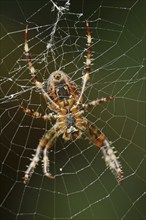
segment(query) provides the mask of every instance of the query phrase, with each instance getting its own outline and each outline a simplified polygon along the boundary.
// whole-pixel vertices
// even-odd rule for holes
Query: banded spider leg
[[[122,168],[118,159],[115,154],[116,153],[113,149],[113,147],[111,147],[109,142],[105,136],[97,127],[90,123],[89,124],[89,131],[90,137],[95,144],[96,146],[100,148],[103,155],[103,160],[104,158],[107,167],[112,171],[116,178],[119,184],[121,184],[122,178]]]
[[[58,105],[50,98],[48,94],[43,88],[43,84],[40,82],[39,81],[37,76],[37,72],[32,63],[31,58],[29,51],[28,40],[28,26],[27,24],[25,31],[25,37],[24,41],[25,39],[24,46],[25,56],[28,64],[28,68],[29,68],[32,79],[32,80],[35,84],[35,85],[39,90],[46,100],[49,106],[51,103],[51,107],[53,107],[55,111],[55,109],[60,109]]]
[[[44,175],[51,179],[54,179],[54,176],[51,175],[49,171],[49,166],[48,149],[50,149],[51,148],[58,137],[64,131],[59,130],[57,126],[54,126],[48,131],[46,133],[42,138],[40,141],[35,154],[33,157],[31,162],[28,167],[26,171],[25,170],[24,183],[26,184],[30,176],[31,176],[35,169],[37,164],[38,164],[42,150],[43,152],[43,169]]]
[[[82,99],[83,94],[85,90],[86,84],[89,79],[91,71],[91,34],[89,25],[88,21],[86,21],[87,35],[87,49],[86,62],[86,66],[85,73],[83,77],[83,81],[82,88],[79,98],[76,104],[79,105],[79,104]]]
[[[35,118],[46,120],[55,120],[59,117],[55,114],[51,113],[43,115],[37,111],[32,110],[24,107],[20,105],[20,108],[27,114]]]
[[[101,148],[102,153],[106,164],[111,170],[115,175],[120,185],[122,178],[122,171],[121,166],[115,154],[115,153],[110,145],[108,140],[106,139],[105,135],[101,133],[99,129],[89,123],[89,132],[92,140],[95,144],[97,147]],[[92,41],[90,29],[88,21],[86,21],[87,35],[87,49],[86,62],[86,66],[85,73],[83,77],[83,83],[81,93],[77,102],[77,106],[80,106],[80,109],[85,110],[86,110],[90,107],[92,107],[108,101],[110,101],[114,98],[112,96],[93,101],[86,104],[82,104],[82,97],[85,90],[86,84],[90,77],[91,71],[91,39]]]

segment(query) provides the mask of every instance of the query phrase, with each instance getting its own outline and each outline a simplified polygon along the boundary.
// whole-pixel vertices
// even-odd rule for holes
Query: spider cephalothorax
[[[79,111],[79,106],[75,107],[75,103],[76,103],[79,97],[79,91],[77,87],[65,73],[61,71],[56,71],[52,73],[51,74],[48,80],[48,94],[51,98],[59,107],[59,109],[57,109],[58,117],[56,120],[56,123],[61,124],[62,128],[64,131],[62,137],[66,140],[75,139],[80,137],[82,133],[82,130],[85,130],[85,125],[84,128],[79,127],[79,122],[83,119],[82,112],[83,111]],[[85,124],[86,120],[85,119],[83,124]]]
[[[91,37],[90,28],[88,22],[86,22],[87,34],[87,47],[86,66],[85,73],[83,77],[83,83],[81,91],[74,82],[62,71],[58,70],[51,73],[48,79],[47,84],[47,91],[44,90],[42,83],[38,81],[36,69],[33,66],[29,52],[28,42],[27,38],[28,32],[28,27],[26,27],[25,34],[25,54],[28,65],[31,75],[32,79],[36,86],[40,91],[46,100],[47,105],[53,113],[42,115],[38,112],[33,111],[27,108],[21,107],[26,113],[36,118],[40,118],[46,120],[54,120],[54,126],[48,131],[44,135],[40,140],[35,154],[32,160],[25,173],[24,179],[24,183],[26,183],[29,177],[33,172],[40,158],[41,151],[43,150],[43,169],[44,175],[52,179],[54,178],[49,171],[49,166],[48,151],[53,145],[57,138],[60,136],[67,141],[79,138],[84,134],[90,140],[98,147],[101,149],[106,164],[115,175],[119,183],[121,183],[122,177],[122,172],[120,163],[118,161],[116,156],[107,139],[103,133],[93,124],[83,116],[85,110],[88,110],[90,107],[95,106],[113,99],[111,96],[107,98],[102,98],[98,100],[92,101],[86,104],[83,104],[83,94],[85,90],[86,83],[89,79],[90,74],[91,70]]]
[[[77,89],[77,87],[63,71],[56,71],[52,73],[51,74],[49,78],[47,83],[48,87],[47,86],[48,92],[48,94],[51,99],[61,108],[68,105],[68,107],[72,107],[72,106],[78,98],[79,96],[79,89]]]

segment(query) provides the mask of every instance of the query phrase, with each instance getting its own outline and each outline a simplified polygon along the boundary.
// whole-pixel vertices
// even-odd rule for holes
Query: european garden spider
[[[84,111],[93,106],[109,101],[113,99],[113,97],[103,98],[84,104],[82,103],[83,99],[83,94],[85,90],[86,84],[89,79],[91,71],[91,36],[90,29],[88,21],[86,21],[87,37],[87,47],[86,66],[85,73],[83,77],[83,83],[81,91],[78,89],[76,84],[62,71],[58,70],[50,74],[47,84],[47,91],[44,90],[42,82],[38,82],[37,73],[32,63],[29,51],[28,42],[28,26],[26,26],[25,33],[25,45],[24,49],[26,58],[32,79],[37,88],[43,95],[49,108],[53,113],[42,115],[38,112],[33,111],[27,108],[21,107],[26,113],[36,118],[40,118],[46,120],[52,120],[56,121],[53,127],[45,133],[43,137],[40,140],[34,156],[25,173],[24,179],[24,183],[26,183],[33,172],[39,160],[41,152],[43,151],[43,169],[44,175],[51,179],[55,177],[51,175],[49,171],[49,166],[48,151],[53,145],[57,138],[62,135],[63,139],[67,141],[80,138],[84,133],[99,149],[100,147],[104,159],[106,164],[111,170],[115,175],[119,183],[121,183],[122,177],[122,171],[121,166],[113,150],[104,134],[94,125],[83,116]]]

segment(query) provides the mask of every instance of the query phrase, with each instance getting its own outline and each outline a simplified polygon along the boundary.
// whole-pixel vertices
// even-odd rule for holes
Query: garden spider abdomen
[[[54,126],[48,131],[44,135],[39,142],[36,152],[32,160],[25,173],[24,180],[26,184],[30,176],[34,171],[35,168],[39,161],[40,157],[41,151],[43,151],[43,169],[44,175],[51,179],[55,177],[51,175],[49,171],[49,166],[48,151],[53,145],[57,138],[60,136],[66,141],[73,140],[80,138],[85,134],[87,138],[93,142],[97,147],[101,149],[102,154],[106,164],[111,170],[115,175],[120,184],[122,180],[122,171],[121,166],[116,156],[107,139],[103,133],[94,125],[87,119],[83,115],[85,110],[88,110],[90,107],[95,106],[113,99],[113,97],[102,98],[98,100],[92,101],[86,104],[83,104],[83,94],[85,90],[86,84],[89,78],[91,71],[91,37],[90,28],[88,22],[86,22],[87,34],[87,47],[86,66],[85,73],[83,77],[83,83],[81,91],[80,91],[75,83],[62,71],[58,70],[51,73],[48,79],[47,86],[47,91],[44,90],[42,83],[38,81],[37,72],[33,66],[29,52],[28,41],[28,26],[26,26],[25,35],[25,54],[28,65],[32,79],[37,89],[41,92],[44,97],[46,101],[47,105],[53,113],[42,115],[39,113],[31,110],[27,108],[21,107],[26,113],[36,118],[39,118],[45,120],[54,120]]]

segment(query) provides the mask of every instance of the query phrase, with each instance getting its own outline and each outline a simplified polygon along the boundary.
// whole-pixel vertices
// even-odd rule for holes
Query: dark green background
[[[144,27],[145,29],[144,17],[145,1],[121,0],[114,1],[112,0],[102,1],[94,0],[90,1],[86,0],[71,0],[70,12],[79,13],[85,13],[77,25],[78,36],[82,36],[78,40],[78,49],[83,51],[86,43],[84,23],[82,22],[87,18],[92,21],[90,25],[93,39],[94,63],[92,70],[91,80],[89,84],[86,92],[88,99],[94,100],[99,97],[114,95],[115,99],[113,102],[94,109],[88,114],[88,118],[95,123],[106,135],[113,143],[120,155],[120,160],[122,164],[124,173],[123,185],[119,186],[110,171],[106,170],[100,152],[93,146],[86,150],[92,144],[85,140],[80,140],[73,143],[65,143],[59,139],[50,155],[51,160],[56,162],[51,164],[52,172],[58,175],[54,181],[49,181],[43,177],[42,171],[40,163],[28,184],[24,186],[22,179],[28,160],[32,153],[31,149],[36,147],[39,139],[43,134],[46,128],[51,126],[43,122],[33,120],[33,125],[31,118],[27,116],[22,120],[24,113],[16,106],[24,99],[28,99],[29,95],[24,93],[19,97],[14,98],[5,102],[1,101],[1,126],[2,130],[1,135],[1,160],[2,164],[1,169],[2,173],[1,178],[1,219],[4,220],[10,219],[25,220],[70,219],[85,219],[138,220],[146,219],[145,186],[145,134],[144,130],[145,118],[145,87],[144,58],[145,54],[144,35]],[[38,1],[3,1],[1,3],[1,35],[3,36],[7,33],[24,29],[26,24],[26,19],[47,2],[42,0]],[[12,70],[12,66],[15,62],[23,53],[23,46],[16,48],[22,43],[23,45],[24,33],[20,31],[1,40],[1,56],[5,57],[12,49],[18,49],[5,59],[1,66],[1,75],[2,79],[9,78],[8,72]],[[45,25],[49,19],[49,23],[54,23],[56,17],[51,15],[48,6],[44,10],[29,20],[29,27],[35,27],[35,25]],[[76,65],[70,65],[63,69],[80,85],[82,81],[77,78],[81,76],[82,72],[75,67],[82,68],[83,56]],[[9,91],[12,82],[7,81],[1,85],[2,96],[11,94],[20,90],[18,83],[22,86],[23,81],[20,76],[20,82],[17,74],[16,83],[13,88]],[[44,112],[45,104],[40,95],[35,93],[33,98],[29,102],[30,107],[36,108],[34,104],[38,105],[41,101],[43,107],[39,109]],[[63,64],[70,62],[80,52],[65,56]],[[58,168],[62,167],[69,158],[72,159],[62,172],[66,173],[62,175]],[[40,50],[44,50],[43,46],[34,47],[33,54],[38,54]],[[76,39],[74,30],[69,29],[72,38],[70,44]],[[74,22],[78,18],[67,16],[72,19],[69,27],[73,27]],[[64,46],[64,52],[75,50],[74,46],[72,48]],[[118,42],[112,49],[106,52],[105,51],[112,46],[112,42]],[[102,3],[102,9],[99,16],[99,11],[94,12]],[[120,55],[122,56],[116,62],[108,63]],[[52,62],[49,67],[51,72],[54,70],[54,65]],[[47,79],[47,75],[40,73],[40,77]],[[30,33],[31,38],[36,35],[36,31]],[[64,20],[59,26],[67,25]],[[28,73],[25,67],[26,79],[28,79]],[[98,17],[102,18],[102,22],[97,21]],[[38,69],[43,67],[36,63]],[[97,43],[98,39],[106,40]],[[126,7],[125,11],[119,8]],[[115,30],[117,31],[107,31],[107,29]],[[61,48],[57,50],[61,54]],[[59,31],[56,36],[60,37]],[[104,8],[103,5],[110,6]],[[24,63],[21,66],[26,67]],[[75,75],[72,72],[77,71]],[[80,155],[75,157],[76,153]],[[62,4],[58,0],[58,4]],[[39,128],[37,131],[35,127]],[[93,162],[88,166],[91,161]]]

